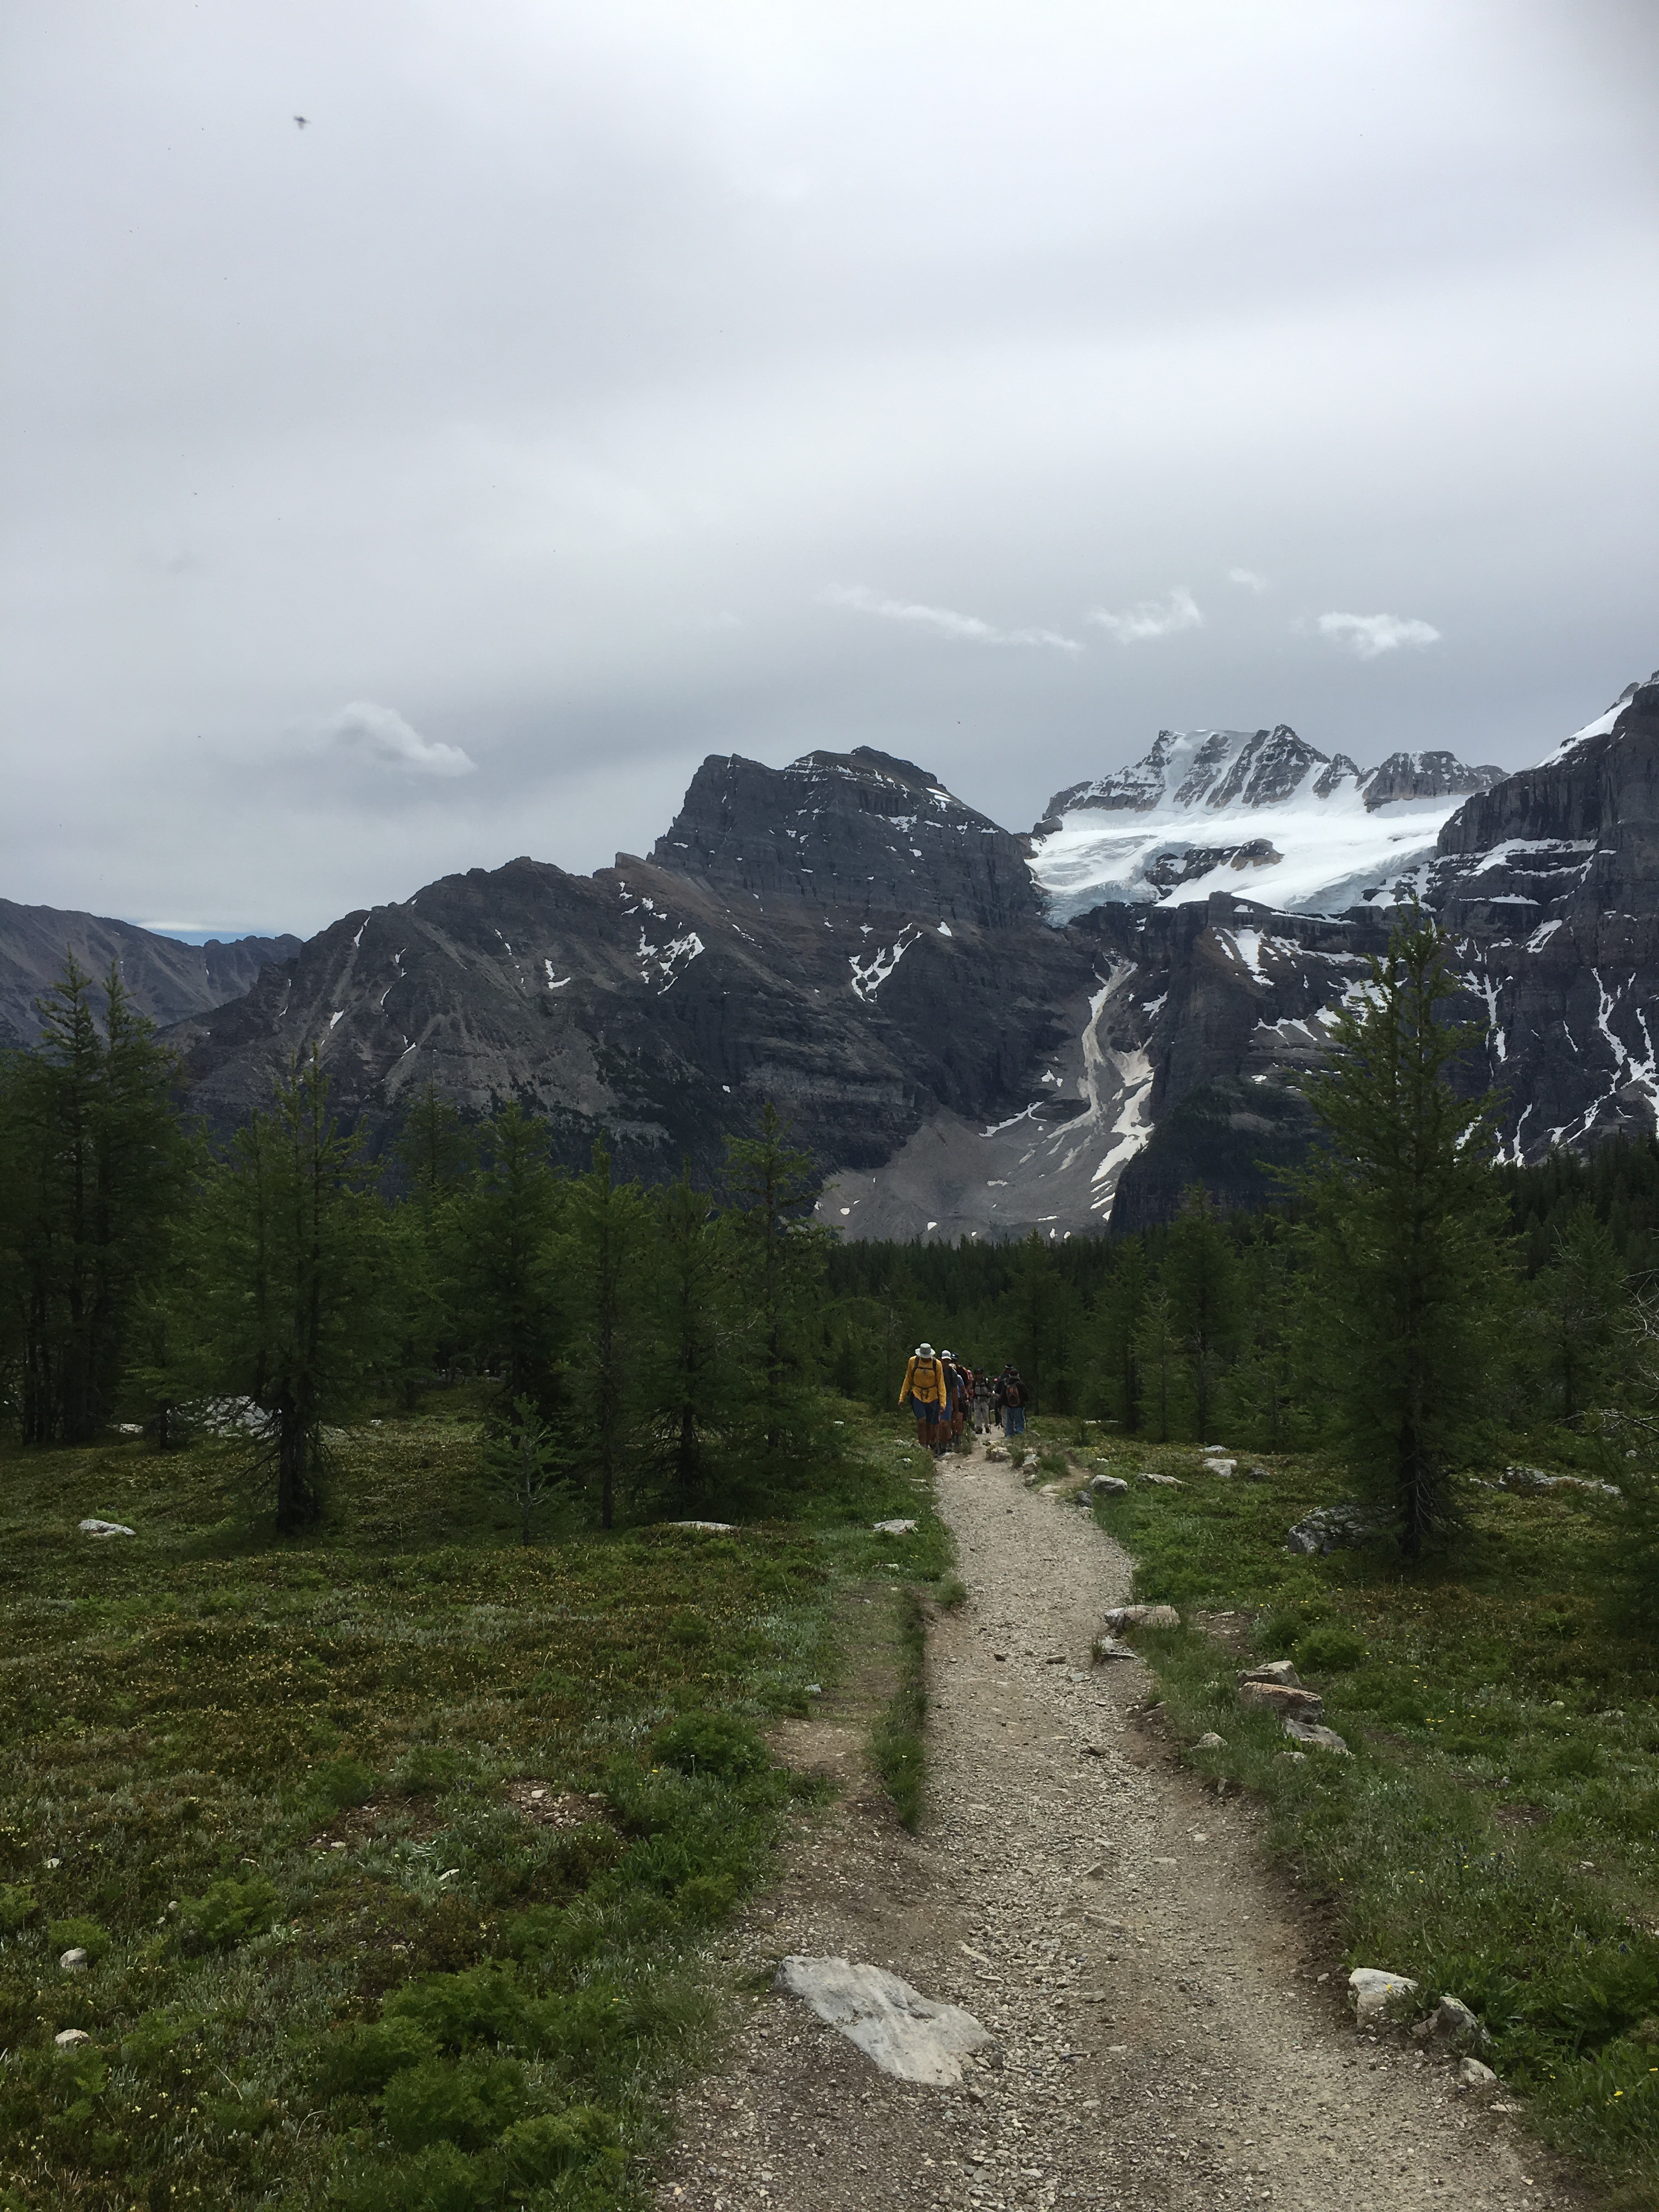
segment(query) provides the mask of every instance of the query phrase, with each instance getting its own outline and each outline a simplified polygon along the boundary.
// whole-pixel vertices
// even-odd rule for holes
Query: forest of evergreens
[[[585,1175],[555,1170],[544,1126],[514,1103],[469,1125],[428,1085],[382,1161],[336,1123],[319,1060],[295,1060],[264,1110],[214,1153],[179,1106],[173,1062],[112,975],[99,988],[71,963],[44,1006],[40,1044],[0,1063],[0,1375],[4,1413],[25,1443],[85,1443],[115,1421],[140,1425],[164,1447],[203,1423],[241,1418],[254,1430],[278,1528],[303,1528],[320,1510],[331,1437],[375,1401],[396,1405],[433,1380],[487,1378],[494,1395],[484,1460],[529,1540],[550,1501],[601,1523],[766,1494],[825,1436],[823,1390],[892,1407],[911,1347],[926,1336],[975,1367],[1017,1365],[1038,1411],[1103,1422],[1148,1439],[1340,1452],[1409,1552],[1450,1525],[1453,1474],[1543,1426],[1589,1459],[1646,1448],[1645,1287],[1659,1259],[1659,1142],[1626,1140],[1531,1168],[1489,1166],[1488,1102],[1459,1096],[1447,1070],[1472,1041],[1437,1012],[1449,991],[1443,938],[1422,921],[1401,928],[1310,1089],[1322,1141],[1272,1211],[1225,1217],[1194,1187],[1170,1224],[1142,1235],[905,1246],[842,1243],[811,1224],[812,1167],[770,1106],[750,1136],[731,1139],[722,1188],[620,1183],[602,1140]]]

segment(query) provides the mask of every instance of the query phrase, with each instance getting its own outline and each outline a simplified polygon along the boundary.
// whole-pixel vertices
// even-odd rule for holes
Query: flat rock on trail
[[[723,2069],[683,2099],[657,2203],[704,2212],[884,2208],[1180,2208],[1271,2205],[1306,2212],[1361,2204],[1401,2212],[1455,2203],[1464,2212],[1577,2207],[1590,2202],[1510,2118],[1453,2091],[1449,2070],[1395,2040],[1360,2035],[1343,2014],[1340,1960],[1316,1954],[1263,1866],[1249,1802],[1206,1796],[1135,1724],[1149,1682],[1139,1662],[1089,1665],[1102,1608],[1127,1600],[1130,1560],[1079,1508],[979,1456],[943,1461],[938,1486],[970,1603],[935,1624],[930,1638],[929,1818],[921,1837],[905,1835],[862,1759],[869,1713],[855,1698],[784,1733],[782,1756],[838,1773],[844,1787],[833,1808],[802,1824],[780,1887],[750,1909],[724,1944],[726,1969],[758,1979],[784,1954],[836,1954],[892,1970],[926,1994],[974,2012],[997,2039],[956,2090],[890,2080],[793,1996],[751,1994]]]

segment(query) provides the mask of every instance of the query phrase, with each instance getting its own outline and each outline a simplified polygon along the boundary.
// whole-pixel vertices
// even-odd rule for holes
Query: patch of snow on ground
[[[878,947],[868,956],[849,955],[849,965],[853,971],[850,988],[863,1003],[873,1003],[881,987],[893,973],[902,957],[922,933],[919,925],[906,924],[892,947]]]

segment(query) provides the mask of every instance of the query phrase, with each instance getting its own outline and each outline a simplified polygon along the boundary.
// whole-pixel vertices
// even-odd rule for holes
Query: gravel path
[[[1148,1682],[1139,1663],[1089,1666],[1101,1608],[1127,1597],[1129,1561],[1082,1511],[981,1457],[943,1462],[939,1489],[971,1601],[936,1625],[930,1643],[930,1819],[922,1838],[903,1835],[861,1762],[869,1711],[854,1692],[822,1719],[793,1728],[783,1755],[836,1772],[844,1786],[832,1812],[802,1827],[785,1881],[731,1935],[725,1969],[759,1976],[783,1953],[834,1954],[893,1969],[927,1994],[966,2006],[996,2034],[997,2049],[954,2091],[892,2081],[793,1997],[750,1995],[724,2069],[685,2100],[657,2201],[702,2212],[890,2208],[1180,2208],[1180,2212],[1256,2204],[1317,2212],[1361,2203],[1396,2212],[1455,2203],[1470,2212],[1584,2206],[1586,2198],[1502,2110],[1487,2111],[1452,2090],[1447,2069],[1395,2041],[1358,2036],[1343,2013],[1343,1976],[1265,1875],[1249,1802],[1204,1795],[1136,1720]]]

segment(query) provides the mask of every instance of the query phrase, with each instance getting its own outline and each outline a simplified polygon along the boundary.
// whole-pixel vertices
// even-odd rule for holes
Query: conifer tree
[[[1096,1304],[1096,1321],[1104,1411],[1129,1433],[1139,1427],[1141,1414],[1140,1333],[1152,1285],[1144,1239],[1133,1236],[1124,1239],[1115,1253],[1114,1268]]]
[[[1145,1297],[1136,1340],[1136,1358],[1142,1391],[1143,1424],[1152,1428],[1154,1440],[1162,1443],[1170,1440],[1176,1399],[1180,1346],[1169,1293],[1161,1279],[1155,1281]]]
[[[723,1229],[730,1242],[735,1348],[746,1355],[738,1386],[766,1474],[781,1474],[789,1443],[800,1442],[817,1400],[812,1341],[823,1266],[824,1234],[810,1219],[818,1181],[809,1155],[789,1143],[790,1125],[768,1100],[755,1138],[726,1139],[726,1190],[729,1206]]]
[[[561,1327],[555,1280],[553,1241],[562,1219],[561,1186],[550,1164],[547,1124],[524,1111],[515,1100],[484,1124],[480,1133],[483,1160],[452,1204],[447,1225],[455,1292],[454,1316],[476,1358],[501,1375],[501,1403],[508,1407],[527,1394],[550,1418],[558,1408]]]
[[[610,1152],[602,1140],[594,1142],[590,1171],[570,1184],[558,1249],[570,1344],[569,1389],[574,1460],[598,1492],[602,1528],[613,1528],[617,1488],[632,1462],[632,1434],[641,1377],[639,1370],[645,1329],[641,1309],[647,1216],[638,1186],[615,1183]]]
[[[693,1187],[688,1160],[678,1180],[653,1192],[650,1197],[650,1315],[653,1334],[643,1394],[658,1465],[684,1501],[691,1499],[706,1484],[711,1441],[721,1423],[730,1388],[722,1353],[721,1273],[726,1261],[710,1196]]]
[[[1632,1319],[1627,1275],[1611,1233],[1586,1204],[1571,1206],[1553,1227],[1552,1257],[1530,1285],[1528,1316],[1552,1415],[1571,1425],[1602,1400],[1617,1380],[1629,1342]]]
[[[0,1070],[0,1271],[8,1295],[3,1324],[20,1370],[19,1409],[25,1441],[87,1443],[112,1416],[127,1358],[136,1311],[161,1274],[170,1234],[187,1200],[189,1149],[168,1096],[176,1058],[156,1041],[151,1023],[136,1010],[116,966],[102,983],[102,1021],[94,1003],[94,981],[70,954],[60,979],[39,1004],[43,1032],[34,1050],[9,1055]]]
[[[1236,1266],[1227,1234],[1204,1186],[1194,1184],[1184,1192],[1182,1206],[1172,1229],[1162,1279],[1169,1297],[1171,1325],[1178,1346],[1184,1391],[1200,1444],[1212,1439],[1219,1385],[1232,1348],[1236,1318]]]
[[[1324,1137],[1323,1152],[1298,1180],[1311,1202],[1316,1299],[1327,1340],[1327,1374],[1352,1472],[1373,1496],[1407,1559],[1455,1522],[1451,1474],[1485,1440],[1513,1300],[1506,1205],[1490,1168],[1492,1097],[1462,1098],[1451,1087],[1447,1071],[1481,1032],[1441,1019],[1436,1010],[1458,988],[1448,971],[1450,940],[1437,925],[1416,913],[1392,932],[1385,956],[1371,958],[1368,988],[1335,1024],[1328,1064],[1306,1086]]]
[[[353,1418],[400,1332],[393,1273],[387,1263],[388,1218],[374,1190],[376,1170],[364,1157],[359,1135],[343,1135],[328,1105],[329,1082],[314,1049],[276,1084],[271,1109],[255,1114],[233,1139],[227,1158],[210,1170],[204,1189],[189,1292],[193,1361],[204,1388],[214,1395],[248,1397],[270,1416],[277,1528],[289,1533],[313,1524],[322,1510],[322,1431]]]

